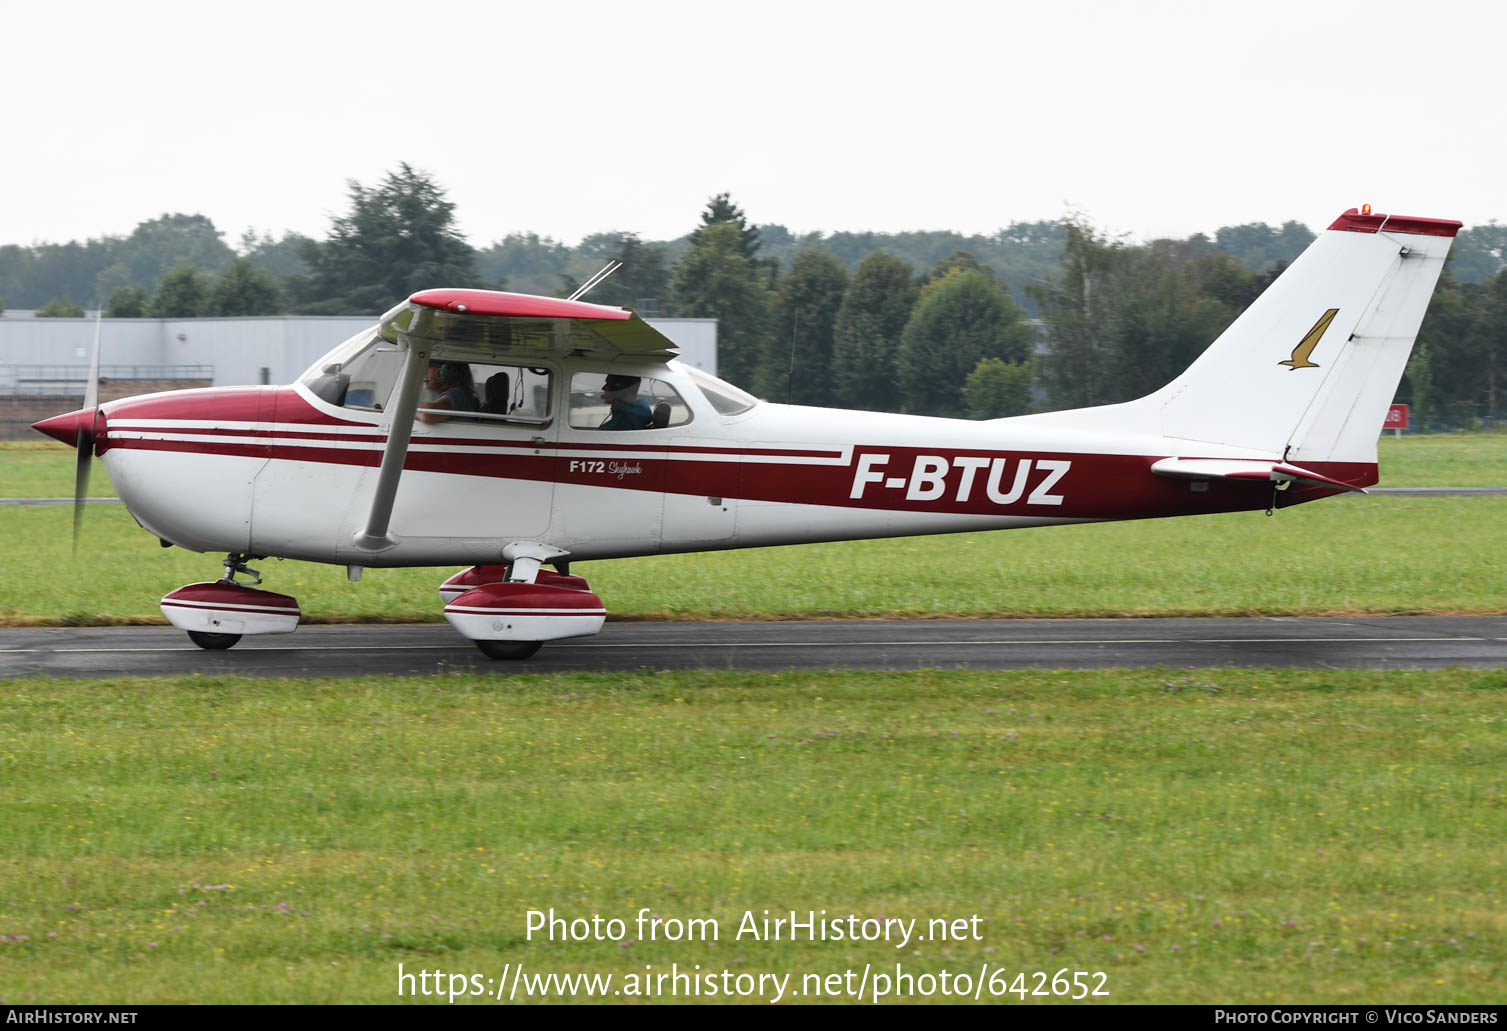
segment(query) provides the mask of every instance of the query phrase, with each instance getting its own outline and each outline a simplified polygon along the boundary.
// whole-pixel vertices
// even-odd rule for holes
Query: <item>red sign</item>
[[[1385,420],[1383,429],[1405,430],[1410,428],[1409,415],[1409,406],[1405,404],[1392,404],[1389,408]]]

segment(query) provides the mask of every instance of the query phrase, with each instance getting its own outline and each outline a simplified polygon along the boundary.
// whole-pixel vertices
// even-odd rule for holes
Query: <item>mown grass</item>
[[[74,488],[74,448],[51,440],[34,441],[0,441],[0,497],[15,498],[44,497],[72,497]],[[112,497],[117,496],[99,459],[92,460],[88,497]]]
[[[605,600],[612,618],[789,618],[959,615],[996,616],[1212,615],[1350,613],[1507,612],[1507,497],[1332,499],[1279,512],[1271,518],[1255,513],[644,558],[573,565]],[[163,622],[156,603],[170,589],[220,575],[219,557],[163,548],[115,505],[88,509],[80,555],[72,559],[69,508],[0,508],[0,622],[11,626]],[[437,586],[453,569],[368,570],[362,583],[348,583],[340,567],[270,560],[259,564],[269,589],[297,596],[308,621],[435,621],[441,618]]]
[[[1503,861],[1507,854],[1507,741],[1501,733],[1505,676],[1477,671],[711,674],[253,681],[224,678],[9,681],[0,723],[0,998],[7,1002],[396,1002],[397,966],[499,976],[507,962],[538,972],[643,973],[644,966],[806,974],[903,963],[911,971],[1105,971],[1112,1002],[1500,1002],[1507,964]],[[916,918],[984,916],[982,942],[877,944],[733,941],[742,913],[769,910]],[[525,912],[552,908],[566,916],[715,918],[719,943],[526,941]]]
[[[1183,519],[864,542],[576,564],[607,602],[613,618],[781,618],[955,615],[1000,616],[1197,615],[1340,613],[1497,612],[1507,610],[1507,498],[1341,498],[1281,511],[1272,519],[1250,513]],[[77,560],[71,556],[71,513],[64,508],[0,508],[0,625],[163,622],[156,600],[179,585],[220,575],[216,557],[162,549],[119,508],[98,505],[85,512],[84,542]],[[350,584],[339,567],[267,561],[268,588],[298,596],[309,621],[435,621],[441,617],[436,587],[451,570],[368,570],[362,583]],[[1383,477],[1387,485],[1487,485],[1507,483],[1507,434],[1482,433],[1381,439]],[[71,493],[71,448],[46,441],[0,447],[0,496],[46,496]],[[91,479],[91,494],[109,495],[109,479],[100,468]]]

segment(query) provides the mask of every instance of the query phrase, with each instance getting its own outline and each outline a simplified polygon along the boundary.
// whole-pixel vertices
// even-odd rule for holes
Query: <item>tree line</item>
[[[417,289],[439,285],[508,289],[566,296],[610,258],[625,264],[587,299],[656,314],[719,319],[719,372],[766,398],[794,403],[977,418],[1123,401],[1151,391],[1173,378],[1315,238],[1298,222],[1223,227],[1214,234],[1136,244],[1106,236],[1082,218],[1013,224],[989,236],[943,232],[794,234],[777,224],[754,225],[726,193],[711,198],[693,230],[675,241],[653,242],[620,231],[593,234],[574,247],[531,233],[512,234],[478,250],[456,228],[454,206],[430,176],[403,163],[370,188],[350,181],[348,211],[333,218],[326,239],[246,233],[233,250],[203,215],[168,215],[140,224],[131,235],[68,244],[0,247],[0,296],[41,307],[40,315],[82,315],[75,298],[104,298],[108,317],[378,313]],[[1463,230],[1436,294],[1400,392],[1421,424],[1459,425],[1498,417],[1507,324],[1506,227],[1494,223]]]

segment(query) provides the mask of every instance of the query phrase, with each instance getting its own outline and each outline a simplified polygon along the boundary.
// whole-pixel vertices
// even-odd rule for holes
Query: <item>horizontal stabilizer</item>
[[[1366,494],[1364,489],[1282,461],[1166,458],[1155,462],[1151,467],[1151,473],[1163,477],[1196,480],[1222,480],[1251,483],[1297,483],[1303,485],[1324,487]]]

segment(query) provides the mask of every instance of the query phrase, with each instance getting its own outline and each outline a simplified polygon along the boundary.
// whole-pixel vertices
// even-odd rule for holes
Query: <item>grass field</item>
[[[662,557],[576,565],[608,603],[613,618],[782,618],[953,615],[1002,616],[1203,615],[1507,611],[1507,498],[1382,499],[1342,498],[1282,511],[1272,520],[1250,513],[1184,519]],[[162,622],[156,601],[183,583],[218,576],[216,557],[162,549],[118,508],[96,507],[85,513],[85,543],[76,562],[71,556],[71,513],[61,508],[0,508],[0,540],[8,543],[0,567],[0,625]],[[268,588],[298,596],[309,621],[436,621],[441,570],[368,570],[364,582],[350,585],[338,567],[268,561]],[[1479,433],[1380,439],[1384,485],[1507,485],[1507,434]],[[58,496],[72,493],[71,449],[53,441],[0,444],[0,496]],[[96,467],[89,493],[110,497],[109,477]],[[88,569],[87,585],[59,572]]]
[[[397,966],[496,976],[520,961],[532,972],[642,973],[645,964],[801,975],[904,964],[909,971],[1104,971],[1111,1002],[1501,1002],[1507,970],[1507,760],[1501,672],[1116,672],[688,674],[287,681],[207,680],[9,681],[0,720],[0,996],[6,1002],[396,1002]],[[927,918],[982,916],[982,941],[886,943],[734,941],[744,911]],[[525,938],[525,912],[552,908],[565,916],[715,918],[719,942],[549,943]]]
[[[1507,498],[1339,498],[1282,511],[1272,518],[1248,513],[1181,519],[824,545],[576,564],[607,602],[613,618],[783,618],[954,615],[1001,616],[1202,615],[1331,613],[1496,612],[1507,610]],[[163,622],[156,601],[178,585],[218,576],[217,557],[162,549],[119,508],[104,505],[86,511],[84,543],[77,560],[71,557],[71,513],[65,508],[0,508],[0,625]],[[299,597],[308,621],[437,621],[442,570],[368,570],[362,583],[348,583],[339,567],[267,561],[267,587]],[[1489,485],[1507,482],[1507,434],[1475,434],[1381,440],[1385,482],[1395,485]],[[0,446],[0,496],[49,496],[71,492],[71,448],[44,442]],[[108,478],[97,469],[90,493],[109,494]]]
[[[1355,498],[1333,499],[1278,512],[1272,519],[1256,513],[672,556],[575,564],[606,602],[612,618],[780,618],[963,615],[998,616],[1201,615],[1333,613],[1499,612],[1507,610],[1507,498]],[[180,585],[219,576],[218,557],[162,548],[118,506],[94,506],[85,512],[84,543],[76,560],[71,557],[71,511],[65,507],[0,507],[0,541],[25,543],[0,555],[0,625],[161,622],[158,599]],[[341,567],[269,560],[259,564],[269,589],[298,597],[307,621],[436,621],[441,618],[437,587],[449,570],[368,570],[362,583],[348,583]]]

